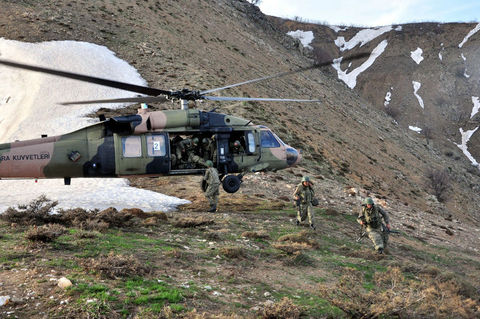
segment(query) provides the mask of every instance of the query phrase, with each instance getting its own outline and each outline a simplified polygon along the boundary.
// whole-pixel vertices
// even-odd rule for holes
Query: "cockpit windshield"
[[[278,140],[281,145],[286,145],[276,134],[272,132],[272,133],[277,140]]]
[[[273,148],[280,147],[280,143],[271,131],[267,130],[262,130],[261,133],[261,144],[262,148]]]

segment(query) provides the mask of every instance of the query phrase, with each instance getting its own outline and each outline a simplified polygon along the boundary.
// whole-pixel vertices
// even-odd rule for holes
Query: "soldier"
[[[297,204],[297,215],[296,226],[300,225],[300,222],[304,221],[308,215],[308,219],[311,229],[315,230],[316,228],[313,223],[314,208],[312,202],[315,198],[314,191],[312,187],[313,184],[308,176],[303,176],[300,184],[298,184],[293,195],[294,199]]]
[[[244,149],[240,142],[241,141],[235,140],[231,146],[232,153],[237,154],[244,153]]]
[[[380,207],[374,204],[372,197],[366,198],[361,211],[356,221],[366,228],[366,232],[373,243],[376,251],[380,254],[382,254],[387,245],[388,239],[388,232],[382,230],[382,217],[384,221],[388,230],[390,230],[389,218],[386,212]]]
[[[177,144],[176,152],[177,162],[182,161],[180,162],[185,163],[189,166],[192,164],[198,164],[206,166],[205,161],[201,157],[197,155],[198,151],[199,140],[196,136],[192,139],[187,138],[183,140]]]
[[[204,153],[203,159],[206,160],[212,160],[212,162],[216,163],[217,153],[217,149],[215,135],[214,135],[210,138],[204,138],[206,141],[205,145],[202,140],[204,151],[203,155]]]
[[[207,169],[203,177],[203,181],[205,181],[207,185],[205,192],[205,195],[210,204],[210,208],[207,212],[215,212],[217,209],[220,181],[217,170],[213,167],[213,163],[211,160],[207,160],[206,163]]]

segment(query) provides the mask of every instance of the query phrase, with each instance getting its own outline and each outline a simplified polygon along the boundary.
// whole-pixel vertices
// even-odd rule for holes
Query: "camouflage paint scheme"
[[[262,171],[275,171],[295,165],[301,160],[301,156],[297,150],[285,144],[277,137],[279,147],[261,147],[261,131],[270,131],[267,127],[254,125],[249,121],[241,118],[219,113],[189,109],[159,111],[139,110],[139,114],[112,118],[64,135],[0,144],[0,178],[60,178],[83,177],[112,177],[130,175],[148,175],[152,176],[186,174],[202,174],[205,169],[181,170],[172,170],[170,163],[170,143],[165,143],[165,156],[152,157],[147,155],[146,139],[150,136],[163,135],[167,142],[171,134],[193,135],[194,134],[215,135],[217,140],[218,157],[217,168],[220,174],[239,173]],[[122,139],[130,136],[138,136],[141,140],[141,155],[136,157],[123,157]],[[229,149],[229,141],[233,133],[237,136],[245,134],[246,139],[251,143],[251,148],[247,145],[245,154],[232,154]]]

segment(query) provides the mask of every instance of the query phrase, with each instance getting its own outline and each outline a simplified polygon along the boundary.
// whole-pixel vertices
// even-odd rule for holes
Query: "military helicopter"
[[[184,89],[175,91],[163,90],[79,74],[4,60],[0,60],[1,65],[39,72],[130,91],[147,96],[116,99],[67,102],[63,105],[102,103],[140,103],[143,107],[134,115],[114,117],[107,119],[101,114],[100,122],[63,135],[48,137],[44,135],[37,139],[0,144],[0,178],[64,178],[65,185],[70,185],[72,177],[126,177],[134,175],[155,176],[201,174],[205,171],[205,160],[211,160],[221,176],[223,189],[232,194],[238,190],[246,173],[264,171],[275,171],[290,167],[299,163],[302,157],[299,151],[283,142],[279,137],[266,126],[255,125],[249,120],[225,114],[188,108],[188,102],[200,100],[223,101],[321,102],[319,100],[233,97],[223,97],[206,95],[217,91],[288,75],[330,65],[333,61],[316,64],[312,66],[203,91]],[[151,111],[145,103],[163,102],[169,100],[179,100],[182,108],[174,110]],[[364,53],[343,60],[351,60],[363,57]]]

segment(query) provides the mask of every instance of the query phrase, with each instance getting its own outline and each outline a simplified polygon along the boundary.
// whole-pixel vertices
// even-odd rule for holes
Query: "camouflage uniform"
[[[205,193],[205,195],[210,204],[209,212],[215,212],[217,207],[218,201],[220,181],[219,176],[217,170],[213,166],[209,166],[204,175],[203,180],[207,182],[207,187]],[[208,166],[208,162],[212,162],[207,160],[207,166]]]
[[[386,248],[388,241],[388,231],[382,231],[382,218],[387,225],[389,225],[389,218],[387,213],[380,207],[376,205],[372,204],[371,208],[368,208],[367,205],[362,205],[362,210],[358,216],[357,221],[366,225],[366,231],[369,237],[373,243],[376,251],[380,253]]]
[[[217,149],[215,137],[213,136],[212,138],[208,139],[208,145],[207,143],[204,147],[204,155],[203,159],[206,160],[212,160],[215,164],[217,161]]]
[[[313,198],[314,199],[315,195],[314,191],[311,185],[305,186],[304,183],[304,179],[302,179],[302,183],[298,184],[293,195],[295,199],[298,195],[299,201],[299,205],[297,205],[297,226],[301,222],[305,220],[308,214],[308,220],[311,227],[314,229],[316,228],[313,225],[314,209],[312,203]],[[307,179],[307,182],[310,183],[310,179]]]
[[[206,166],[204,159],[197,155],[197,149],[198,145],[196,145],[192,139],[187,138],[181,141],[177,144],[176,151],[177,162],[182,162],[188,164],[199,164],[203,166]],[[198,144],[198,138],[197,141]]]

